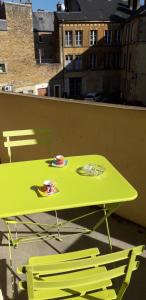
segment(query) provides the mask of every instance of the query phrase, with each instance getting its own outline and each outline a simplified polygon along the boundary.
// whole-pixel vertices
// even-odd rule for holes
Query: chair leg
[[[17,224],[17,221],[15,217],[16,222],[14,226],[15,232],[15,238],[17,241],[18,237]],[[15,247],[16,247],[16,246],[15,245]]]
[[[11,270],[13,266],[12,257],[11,244],[11,239],[9,233],[8,233],[7,237],[8,235],[8,243],[9,257],[10,264]]]

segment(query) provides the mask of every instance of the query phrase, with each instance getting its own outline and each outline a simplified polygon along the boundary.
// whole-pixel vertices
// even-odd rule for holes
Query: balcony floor
[[[13,274],[10,270],[8,251],[8,242],[6,236],[7,230],[3,222],[0,220],[1,230],[0,235],[1,239],[0,256],[0,290],[1,288],[5,300],[9,300],[13,299],[13,295],[11,285],[12,274],[14,276],[15,284],[15,299],[26,300],[27,298],[26,294],[18,289],[18,283],[19,277],[16,272],[17,265],[25,264],[30,256],[54,254],[59,253],[78,250],[97,246],[102,254],[109,252],[108,239],[106,233],[105,225],[102,225],[98,230],[93,232],[89,235],[85,235],[80,233],[67,237],[67,232],[71,235],[71,229],[66,229],[66,233],[62,228],[63,243],[56,240],[41,241],[19,245],[17,249],[12,249],[13,259]],[[109,220],[111,235],[112,237],[113,251],[115,251],[146,243],[146,229],[139,226],[116,215],[112,215]],[[146,250],[139,259],[141,263],[138,271],[134,272],[130,286],[128,289],[124,299],[129,300],[145,299],[146,291],[146,284],[143,282],[146,275]],[[81,212],[82,213],[92,211],[91,206],[87,209],[76,209],[71,211],[67,210],[63,212],[58,212],[59,219],[64,220],[75,217]],[[49,222],[53,223],[55,219],[54,213],[46,213],[39,215],[31,215],[27,217],[27,221],[33,220],[43,222]],[[97,222],[97,214],[72,224],[75,227],[91,226]],[[32,229],[28,226],[21,225],[18,229],[24,236],[24,233],[32,233]]]

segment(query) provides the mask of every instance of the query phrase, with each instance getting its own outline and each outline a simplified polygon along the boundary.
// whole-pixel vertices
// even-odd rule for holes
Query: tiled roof
[[[77,0],[80,6],[81,11],[77,12],[57,12],[57,17],[58,15],[59,20],[72,21],[119,21],[127,19],[130,16],[131,12],[128,7],[128,1],[126,0]]]
[[[34,31],[44,32],[49,31],[53,32],[54,30],[54,13],[42,11],[36,11],[38,12],[33,12],[33,25]]]

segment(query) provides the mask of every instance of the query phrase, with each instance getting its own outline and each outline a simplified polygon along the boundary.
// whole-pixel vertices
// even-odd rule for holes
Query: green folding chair
[[[6,139],[4,143],[4,147],[6,147],[8,151],[8,153],[10,164],[12,161],[12,152],[11,148],[15,147],[28,146],[44,144],[49,145],[50,137],[50,130],[46,128],[45,129],[41,128],[43,129],[31,129],[23,130],[9,131],[5,131],[4,130],[3,135]],[[4,220],[6,225],[8,229],[8,238],[9,244],[10,260],[12,261],[11,251],[10,246],[10,242],[15,248],[18,244],[32,241],[30,242],[35,241],[41,238],[43,238],[41,234],[36,233],[32,235],[29,237],[18,237],[17,230],[17,224],[21,224],[29,226],[30,225],[35,225],[42,226],[47,229],[48,225],[49,224],[45,224],[33,222],[29,221],[30,222],[21,222],[16,219],[17,218],[13,219],[7,218],[5,219]],[[15,238],[13,237],[11,229],[11,225],[14,225],[16,234]],[[55,211],[56,220],[56,224],[58,224],[58,222],[57,211]],[[59,228],[58,231],[58,238],[60,238],[59,233]],[[22,137],[21,139],[19,138]],[[46,239],[46,234],[45,237]]]
[[[47,128],[43,128],[39,129],[32,129],[22,130],[8,131],[4,131],[2,136],[6,138],[6,140],[4,143],[4,147],[6,147],[8,151],[8,153],[9,161],[12,162],[12,152],[11,148],[25,146],[42,145],[46,144],[49,148],[50,136],[50,130]],[[24,139],[19,138],[22,137],[28,137]]]
[[[18,274],[26,274],[26,281],[20,281],[19,285],[21,289],[27,289],[28,297],[29,300],[57,299],[79,300],[83,299],[112,300],[112,299],[121,300],[125,294],[126,290],[130,283],[132,272],[138,269],[139,263],[136,259],[136,256],[141,254],[144,249],[144,246],[139,246],[132,248],[104,255],[99,255],[99,250],[96,248],[62,254],[38,257],[31,257],[29,260],[27,265],[20,266],[17,270]],[[113,279],[123,277],[121,285],[118,289],[114,288]]]

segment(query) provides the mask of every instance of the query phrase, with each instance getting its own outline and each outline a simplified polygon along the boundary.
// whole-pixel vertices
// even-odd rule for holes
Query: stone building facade
[[[143,6],[133,13],[133,15],[124,23],[123,30],[122,46],[121,77],[121,92],[124,98],[125,98],[130,102],[128,103],[133,103],[137,104],[142,103],[146,106],[146,93],[145,89],[146,81],[146,6]]]
[[[48,95],[49,85],[50,80],[54,75],[60,71],[61,65],[54,61],[50,63],[47,60],[47,63],[43,62],[39,63],[36,58],[34,42],[34,38],[32,8],[30,4],[4,3],[6,4],[1,4],[0,35],[0,88],[6,90],[44,95]]]
[[[32,8],[30,4],[23,4],[9,3],[1,4],[0,13],[0,47],[0,89],[7,87],[14,91],[59,97],[75,98],[79,98],[83,99],[87,93],[97,93],[110,96],[114,99],[122,99],[123,102],[132,103],[141,103],[146,104],[146,95],[145,91],[146,77],[146,33],[145,29],[146,21],[146,5],[140,6],[139,0],[129,0],[126,2],[122,0],[109,1],[105,0],[100,1],[94,0],[89,1],[85,0],[65,0],[63,7],[58,4],[56,13],[50,13],[42,11],[32,12]]]
[[[66,11],[62,12],[61,9],[57,14],[60,31],[60,57],[62,57],[64,85],[65,93],[67,97],[82,98],[88,93],[93,92],[116,96],[118,98],[122,98],[123,103],[146,104],[146,95],[144,87],[146,83],[146,53],[145,49],[146,35],[145,27],[146,21],[146,5],[140,6],[139,0],[130,0],[126,2],[118,1],[115,6],[112,1],[107,6],[105,0],[101,1],[92,0],[91,2],[82,0],[65,0]]]

